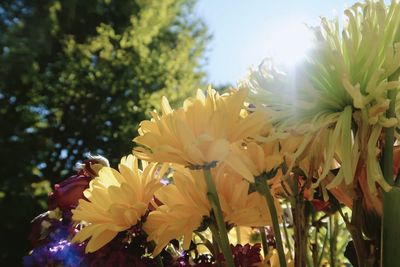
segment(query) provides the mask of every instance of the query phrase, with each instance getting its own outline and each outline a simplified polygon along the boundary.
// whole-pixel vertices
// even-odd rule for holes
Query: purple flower
[[[109,243],[95,252],[87,254],[88,266],[93,267],[132,267],[136,266],[139,267],[146,267],[157,266],[154,260],[150,258],[144,257],[145,251],[146,239],[141,230],[134,227],[130,231],[121,233]]]
[[[238,244],[235,246],[231,245],[231,250],[233,254],[235,267],[249,267],[256,266],[257,264],[262,262],[262,258],[260,253],[261,251],[261,244],[257,243],[253,245],[248,244],[244,245]],[[222,261],[224,261],[224,257],[221,253],[218,258]]]
[[[232,252],[234,257],[234,262],[236,267],[246,267],[255,266],[255,264],[260,263],[262,260],[260,253],[261,249],[261,244],[257,243],[252,246],[249,244],[247,244],[243,246],[239,244],[234,247],[231,245]]]
[[[45,245],[40,246],[36,248],[27,256],[23,257],[23,267],[36,267],[51,266],[60,265],[66,267],[85,266],[84,247],[83,245],[71,244],[68,240],[62,239],[57,242],[52,242]]]

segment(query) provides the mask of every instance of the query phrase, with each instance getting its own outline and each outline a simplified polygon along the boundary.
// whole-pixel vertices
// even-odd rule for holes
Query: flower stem
[[[315,226],[314,239],[314,243],[311,244],[312,252],[313,267],[314,266],[319,266],[318,263],[319,246],[318,241],[318,236],[319,228],[320,228],[318,224]],[[297,253],[295,251],[295,257],[297,257]],[[314,213],[314,215],[313,218],[315,215]]]
[[[383,208],[381,230],[381,266],[389,266],[395,262],[396,262],[400,253],[400,246],[397,244],[400,239],[400,229],[397,227],[392,227],[400,221],[400,212],[397,205],[400,201],[400,191],[398,187],[394,187],[388,192],[383,192]],[[393,185],[393,156],[394,134],[394,127],[390,127],[385,129],[385,142],[383,154],[383,174],[386,181],[391,185]],[[389,91],[388,96],[390,103],[389,108],[386,114],[387,118],[391,118],[396,116],[395,111],[395,102],[398,88]],[[388,78],[390,80],[397,80],[399,75],[394,75]]]
[[[262,245],[264,254],[264,258],[267,256],[268,252],[268,245],[265,231],[265,227],[259,227],[259,229],[261,237]]]
[[[286,262],[282,239],[279,226],[277,211],[274,202],[273,198],[270,191],[269,186],[267,186],[267,181],[261,177],[257,177],[255,178],[259,181],[256,181],[258,184],[262,194],[265,198],[269,209],[272,221],[276,242],[280,265],[282,267],[286,267]]]
[[[286,241],[290,259],[293,260],[293,257],[292,252],[290,239],[287,228],[284,216],[282,216],[283,225],[284,233]]]
[[[228,237],[228,233],[226,227],[225,222],[223,218],[222,211],[219,199],[215,185],[212,179],[212,176],[209,168],[204,168],[203,171],[205,180],[207,185],[208,191],[207,195],[212,208],[212,210],[216,220],[218,228],[218,233],[219,243],[221,250],[223,254],[228,267],[234,267],[233,255],[232,254]]]
[[[336,241],[337,235],[336,231],[337,228],[335,215],[331,215],[329,218],[328,230],[329,234],[330,248],[330,266],[335,266],[336,258],[335,260],[336,252]],[[323,253],[323,249],[322,252],[320,253]]]
[[[323,257],[327,242],[329,234],[328,233],[329,231],[327,230],[325,234],[324,240],[323,243],[321,250],[321,252],[318,258],[318,260],[316,266],[321,266],[321,262]],[[330,265],[333,266],[334,266],[334,265]],[[331,263],[332,264],[332,260]]]
[[[156,260],[157,266],[160,267],[164,267],[164,265],[162,260],[161,255],[157,255]]]
[[[302,195],[297,195],[295,199],[295,207],[292,206],[293,221],[294,241],[295,239],[294,246],[294,267],[301,267],[306,265],[306,259],[308,243],[309,221],[309,215],[306,211],[306,204]]]
[[[393,183],[393,155],[394,133],[394,127],[389,127],[391,128],[386,128],[385,133],[385,138],[383,156],[383,174],[385,179],[388,183],[392,185]],[[388,96],[390,100],[389,110],[388,110],[386,115],[388,119],[389,118],[395,117],[395,99],[397,94],[397,90],[391,90],[388,92]]]
[[[216,261],[218,267],[222,267],[222,265],[220,257],[218,257],[219,253],[220,253],[219,248],[219,235],[218,230],[215,224],[213,223],[209,225],[209,227],[212,233],[213,245],[214,249],[213,254]]]

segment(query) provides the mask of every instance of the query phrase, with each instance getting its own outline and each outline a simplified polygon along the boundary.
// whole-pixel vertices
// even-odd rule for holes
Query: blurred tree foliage
[[[108,157],[114,166],[121,156],[130,152],[138,124],[146,115],[148,110],[157,105],[161,95],[166,95],[171,99],[177,101],[190,94],[199,86],[204,75],[201,69],[203,51],[209,37],[205,25],[191,13],[195,1],[173,0],[84,0],[1,0],[0,5],[0,187],[1,236],[0,258],[1,266],[18,266],[30,247],[27,241],[30,220],[46,208],[46,195],[52,185],[71,173],[74,163],[82,159],[87,152],[99,153]]]

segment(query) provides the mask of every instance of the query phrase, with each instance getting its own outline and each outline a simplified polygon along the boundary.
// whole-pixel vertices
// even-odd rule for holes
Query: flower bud
[[[75,207],[78,203],[78,199],[84,198],[83,192],[89,185],[91,177],[83,175],[73,175],[60,183],[55,185],[53,191],[49,195],[49,209],[51,210],[57,208],[57,207],[64,211],[64,210],[68,210]]]
[[[77,174],[70,177],[58,184],[54,184],[54,189],[49,195],[49,209],[52,210],[58,207],[63,211],[68,211],[77,206],[79,199],[85,198],[84,197],[83,193],[85,189],[87,189],[92,178],[96,177],[99,170],[104,166],[109,166],[108,160],[103,157],[99,156],[93,156],[89,155],[89,159],[85,161],[81,164],[77,165]]]

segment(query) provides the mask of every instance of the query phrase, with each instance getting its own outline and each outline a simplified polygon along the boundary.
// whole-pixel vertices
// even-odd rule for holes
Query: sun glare
[[[267,50],[270,57],[274,59],[278,63],[290,67],[295,65],[304,58],[307,52],[312,46],[312,32],[305,24],[301,23],[293,23],[283,23],[270,34],[267,43]]]

